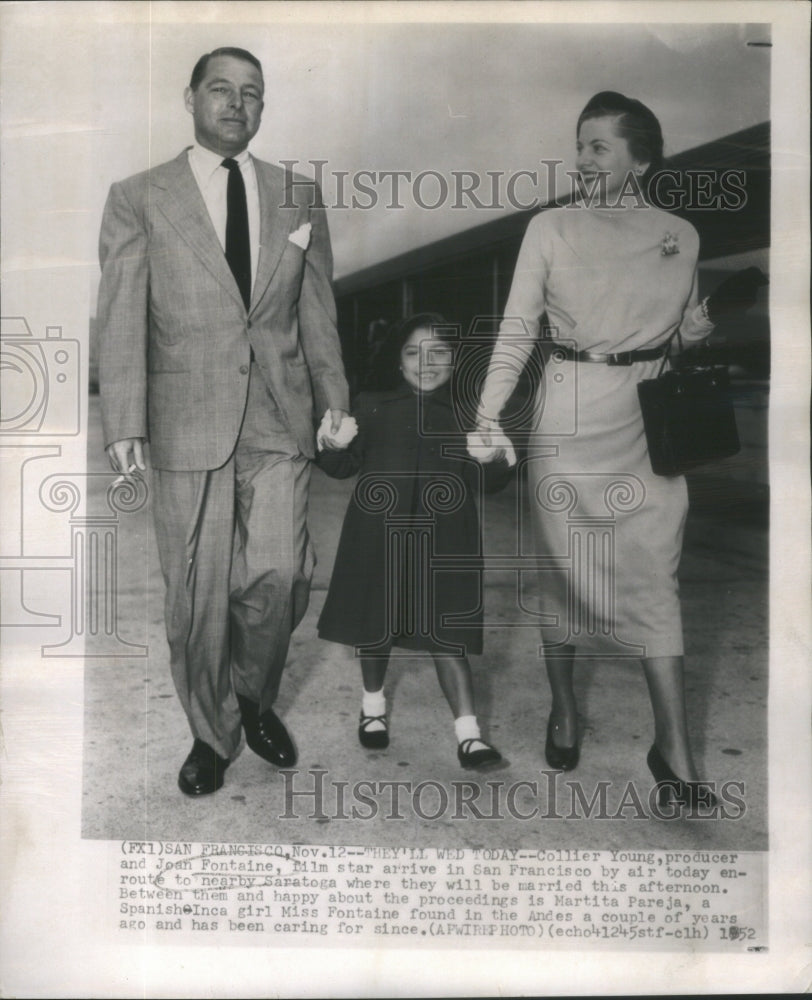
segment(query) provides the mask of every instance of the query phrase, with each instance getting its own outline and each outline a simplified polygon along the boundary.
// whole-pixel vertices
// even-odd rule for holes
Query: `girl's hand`
[[[507,461],[508,465],[513,466],[516,462],[515,451],[509,439],[500,429],[485,428],[480,430],[479,428],[467,435],[467,449],[470,455],[481,462],[495,462],[503,459]]]

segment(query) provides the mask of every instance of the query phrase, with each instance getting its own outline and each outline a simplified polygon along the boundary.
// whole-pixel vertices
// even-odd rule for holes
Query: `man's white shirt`
[[[229,171],[222,164],[224,157],[195,143],[189,151],[189,163],[205,203],[220,244],[225,252],[227,213],[227,187]],[[239,164],[246,192],[251,260],[252,290],[256,277],[259,252],[260,224],[259,192],[253,160],[248,151],[244,151],[233,158]]]

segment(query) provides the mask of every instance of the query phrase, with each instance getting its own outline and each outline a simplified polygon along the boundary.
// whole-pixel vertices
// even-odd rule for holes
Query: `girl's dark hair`
[[[654,174],[662,168],[664,160],[663,153],[664,142],[660,122],[651,110],[640,101],[626,97],[618,92],[604,91],[595,95],[587,102],[578,119],[576,131],[577,136],[584,121],[606,117],[617,117],[616,127],[619,134],[626,139],[631,154],[642,163],[648,163],[649,167],[643,177],[643,182],[648,183]]]
[[[441,314],[433,312],[425,312],[411,315],[391,326],[384,339],[379,346],[371,362],[372,372],[372,382],[377,389],[393,389],[400,383],[400,357],[404,346],[415,331],[422,328],[430,329],[436,338],[452,342],[452,331],[447,321]]]

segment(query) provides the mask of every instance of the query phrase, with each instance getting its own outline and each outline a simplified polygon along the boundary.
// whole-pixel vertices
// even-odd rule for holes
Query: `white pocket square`
[[[289,234],[288,239],[303,250],[307,250],[310,241],[312,225],[308,222],[303,224],[295,231]]]

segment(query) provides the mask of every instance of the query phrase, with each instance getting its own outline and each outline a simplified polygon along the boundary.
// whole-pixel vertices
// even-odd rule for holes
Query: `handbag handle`
[[[666,343],[666,348],[660,368],[657,375],[658,378],[662,376],[664,372],[666,364],[669,361],[672,343],[675,337],[677,338],[680,354],[684,349],[684,348],[679,326],[677,326],[673,333],[669,337]]]

